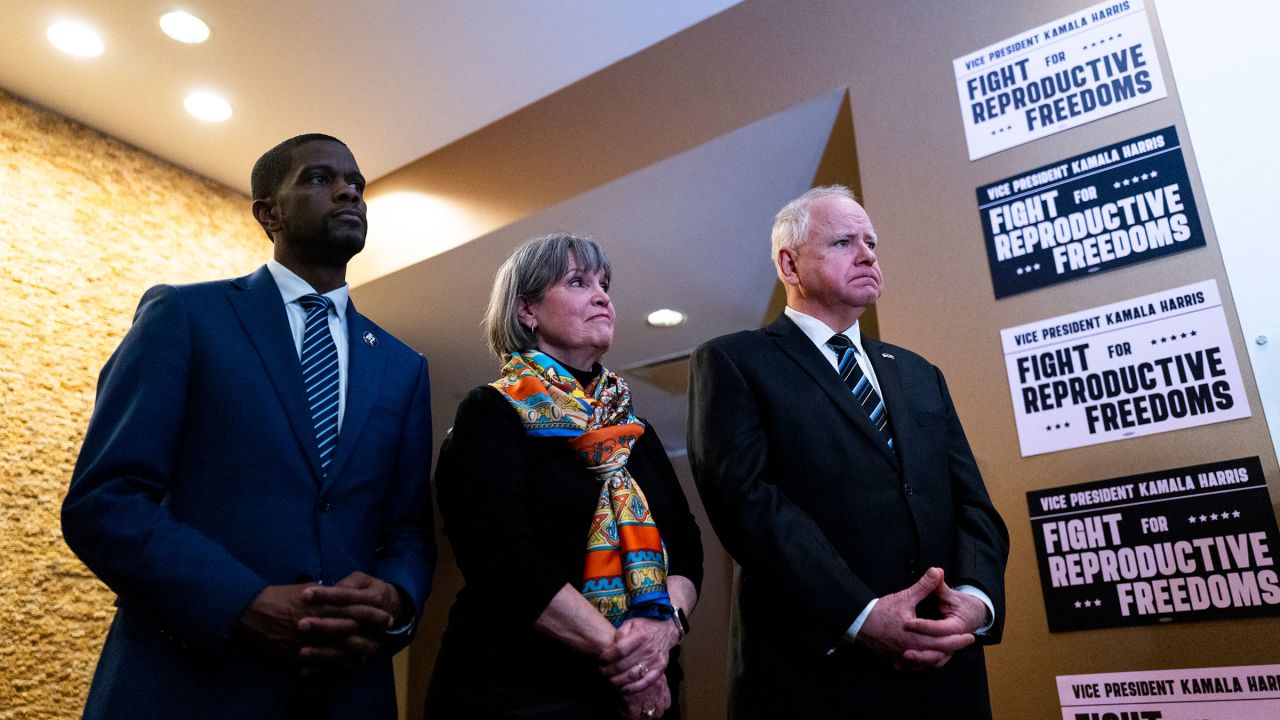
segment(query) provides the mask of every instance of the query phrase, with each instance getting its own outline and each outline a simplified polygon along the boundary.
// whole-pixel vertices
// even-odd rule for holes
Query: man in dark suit
[[[731,717],[984,718],[991,716],[981,645],[999,641],[1003,618],[1003,573],[1008,550],[1007,530],[990,501],[939,369],[911,351],[860,336],[858,319],[881,295],[882,277],[875,253],[876,235],[868,215],[844,187],[814,188],[778,212],[773,233],[773,258],[788,298],[785,313],[765,329],[718,337],[695,350],[691,366],[689,453],[695,479],[714,528],[740,567]]]
[[[85,715],[91,718],[395,718],[396,704],[390,654],[407,644],[428,592],[435,557],[428,486],[431,441],[427,360],[355,311],[347,296],[346,263],[363,248],[366,233],[364,180],[346,144],[326,135],[293,137],[264,154],[253,169],[253,213],[274,244],[274,259],[247,277],[189,285],[152,287],[143,297],[129,332],[102,371],[93,415],[62,511],[63,532],[70,547],[117,595],[117,610],[90,689]]]

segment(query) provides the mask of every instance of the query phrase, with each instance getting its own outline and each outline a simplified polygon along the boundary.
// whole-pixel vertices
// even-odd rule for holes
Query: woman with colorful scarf
[[[504,363],[498,379],[467,394],[441,451],[436,479],[444,529],[466,582],[453,607],[428,692],[426,718],[652,718],[677,716],[678,646],[685,635],[701,579],[702,554],[699,533],[676,476],[653,428],[635,416],[627,383],[599,363],[613,340],[614,309],[608,294],[611,269],[604,252],[590,239],[557,233],[522,243],[498,271],[484,324],[490,348]]]

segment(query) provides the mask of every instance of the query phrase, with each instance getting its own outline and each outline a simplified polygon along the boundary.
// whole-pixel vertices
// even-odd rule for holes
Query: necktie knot
[[[327,312],[334,302],[331,299],[323,295],[313,293],[299,297],[297,301],[309,315],[315,314],[316,312],[323,311]]]
[[[826,344],[834,350],[838,355],[843,356],[846,351],[850,349],[856,349],[851,339],[842,333],[837,333],[830,338]]]

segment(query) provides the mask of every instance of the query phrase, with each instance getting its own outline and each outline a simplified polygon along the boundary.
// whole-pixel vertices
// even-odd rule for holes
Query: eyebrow
[[[311,172],[317,170],[326,172],[331,175],[337,175],[336,169],[330,165],[321,163],[304,166],[300,170],[297,177],[301,178]],[[363,175],[358,171],[353,171],[342,176],[350,182],[358,182],[363,185],[366,181]]]

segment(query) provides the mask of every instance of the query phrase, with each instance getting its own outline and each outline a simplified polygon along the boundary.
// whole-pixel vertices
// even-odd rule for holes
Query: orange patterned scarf
[[[512,353],[495,386],[518,413],[529,436],[564,438],[601,482],[601,491],[589,531],[582,593],[615,626],[632,617],[668,618],[673,611],[666,585],[667,554],[643,493],[626,466],[633,446],[645,429],[632,413],[629,389],[620,377],[605,369],[586,389],[559,362],[537,350]]]

